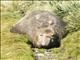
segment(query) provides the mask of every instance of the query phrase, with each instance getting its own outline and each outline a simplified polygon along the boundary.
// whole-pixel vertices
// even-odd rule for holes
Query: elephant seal
[[[65,22],[62,21],[59,17],[54,14],[53,14],[48,11],[40,10],[36,10],[38,11],[32,11],[29,15],[25,15],[24,17],[19,20],[21,21],[18,21],[15,25],[14,24],[10,30],[12,32],[19,33],[23,33],[21,34],[25,33],[29,35],[30,39],[29,40],[32,44],[34,47],[40,48],[44,48],[59,47],[60,46],[60,42],[63,37],[65,34],[66,30],[65,29],[65,24],[66,26]]]

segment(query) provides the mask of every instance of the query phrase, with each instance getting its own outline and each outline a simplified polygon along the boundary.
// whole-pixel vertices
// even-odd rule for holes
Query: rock
[[[53,53],[48,51],[46,51],[43,53],[42,53],[37,50],[37,53],[36,50],[34,54],[35,60],[57,60],[57,59]]]
[[[30,39],[29,40],[32,44],[34,47],[43,48],[60,47],[58,46],[60,46],[60,42],[63,37],[64,36],[66,31],[65,28],[65,23],[57,16],[47,11],[37,10],[39,11],[34,11],[29,14],[28,16],[26,15],[22,18],[21,19],[21,20],[16,23],[10,30],[12,32],[18,33],[22,33],[23,35],[23,33],[28,34]]]

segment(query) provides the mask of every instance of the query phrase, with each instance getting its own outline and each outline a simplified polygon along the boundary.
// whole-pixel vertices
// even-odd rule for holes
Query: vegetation
[[[32,49],[31,49],[29,44],[27,44],[28,40],[28,36],[27,36],[23,34],[11,33],[10,30],[11,26],[14,24],[21,18],[26,14],[27,14],[32,11],[35,10],[47,10],[53,13],[54,12],[56,14],[67,23],[66,30],[67,28],[68,34],[61,42],[61,46],[58,48],[54,48],[50,49],[55,55],[58,59],[59,60],[70,60],[68,59],[76,60],[80,60],[80,1],[8,1],[4,2],[6,1],[1,1],[1,60],[27,60],[25,59],[30,60],[34,60]],[[43,52],[43,49],[41,49],[39,50]]]

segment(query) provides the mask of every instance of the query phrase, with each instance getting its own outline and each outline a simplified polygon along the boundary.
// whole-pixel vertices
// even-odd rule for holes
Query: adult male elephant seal
[[[33,45],[34,46],[39,48],[44,47],[44,48],[59,47],[60,45],[60,41],[63,37],[65,34],[65,23],[61,20],[60,19],[60,18],[55,15],[54,15],[51,13],[47,11],[37,10],[39,11],[34,11],[29,14],[28,16],[26,15],[17,23],[13,26],[12,27],[10,30],[11,32],[20,33],[27,33],[29,35],[30,39],[30,41]]]

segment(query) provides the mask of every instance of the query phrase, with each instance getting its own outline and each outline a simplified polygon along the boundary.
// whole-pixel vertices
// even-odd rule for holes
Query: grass
[[[66,20],[68,24],[68,30],[72,32],[69,32],[67,36],[61,41],[61,46],[58,48],[54,48],[50,49],[57,58],[59,60],[71,60],[69,59],[76,60],[80,60],[80,13],[79,9],[80,5],[79,4],[75,3],[77,4],[75,9],[74,5],[73,7],[74,4],[72,5],[70,1],[68,2],[67,2],[69,6],[68,7],[64,0],[63,4],[60,0],[60,2],[55,1],[55,3],[54,1],[47,3],[42,2],[44,3],[39,3],[38,1],[38,5],[36,1],[36,4],[33,4],[31,5],[32,2],[26,6],[28,7],[22,10],[24,10],[28,9],[28,10],[32,11],[30,10],[36,10],[32,8],[34,8],[37,5],[36,9],[43,9],[43,10],[46,9],[49,11],[53,11],[57,13],[59,16],[63,17],[62,19]],[[22,8],[22,4],[19,8],[19,5],[15,3],[15,5],[14,6],[10,6],[12,7],[7,9],[9,10],[7,10],[3,8],[1,11],[2,15],[1,13],[1,60],[34,60],[32,49],[31,50],[30,45],[27,44],[28,40],[28,36],[23,34],[11,33],[10,30],[11,26],[17,22],[22,16],[22,15],[18,13],[20,12],[14,13],[13,12],[17,11],[18,8],[19,11],[21,6]],[[40,50],[43,54],[44,50],[44,49],[40,49]],[[18,6],[18,7],[16,10],[16,6]],[[69,5],[71,4],[71,6]],[[43,6],[44,4],[44,8]],[[75,28],[77,29],[74,29]]]
[[[26,38],[28,37],[22,34],[18,35],[20,34],[12,33],[10,31],[11,25],[15,23],[15,21],[19,20],[18,19],[8,18],[4,20],[2,18],[1,23],[1,60],[24,60],[28,59],[29,60],[33,60],[33,58],[31,57],[33,57],[31,48],[30,47],[27,43],[28,39]]]
[[[59,60],[66,60],[70,59],[75,60],[79,60],[80,59],[79,55],[80,57],[80,31],[76,31],[78,32],[71,33],[66,36],[62,41],[61,43],[61,47],[52,49],[50,50],[53,51],[54,54],[56,54]]]

